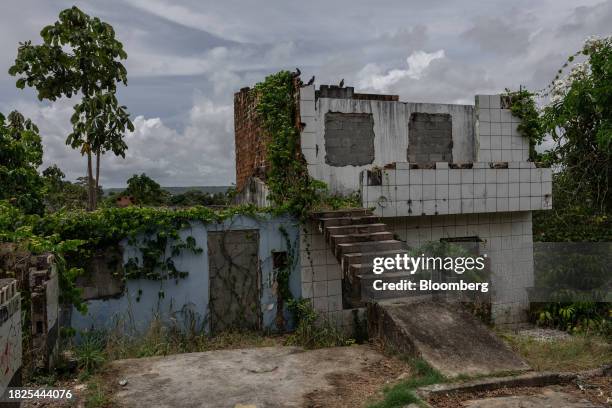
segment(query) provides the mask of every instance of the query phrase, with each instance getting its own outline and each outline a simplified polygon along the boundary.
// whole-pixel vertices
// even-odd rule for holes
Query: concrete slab
[[[118,378],[128,379],[128,384],[117,392],[114,399],[122,406],[133,408],[171,407],[233,408],[237,407],[278,408],[302,407],[306,405],[306,394],[327,392],[334,389],[330,379],[339,373],[359,374],[373,364],[380,362],[385,357],[367,345],[305,351],[295,347],[273,347],[216,351],[184,354],[161,357],[122,360],[112,363],[112,368]]]
[[[434,300],[423,300],[406,298],[373,303],[368,306],[368,330],[371,337],[379,337],[386,344],[398,351],[420,356],[441,373],[450,377],[461,375],[486,375],[502,372],[528,370],[529,366],[483,324],[457,304],[449,304]]]
[[[486,398],[482,399],[465,401],[462,405],[467,408],[549,408],[553,407],[574,408],[597,408],[602,406],[596,405],[584,399],[581,399],[566,393],[548,389],[544,389],[541,394],[531,395],[518,395],[503,397]]]

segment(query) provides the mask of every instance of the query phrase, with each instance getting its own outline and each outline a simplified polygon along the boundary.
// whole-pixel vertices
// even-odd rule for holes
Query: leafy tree
[[[43,208],[42,201],[42,181],[37,171],[42,162],[43,151],[38,128],[29,119],[25,119],[18,111],[12,111],[7,118],[0,114],[0,186],[0,200],[8,200],[28,214],[42,213]]]
[[[57,165],[54,165],[49,167],[42,172],[44,184],[44,199],[46,210],[53,212],[63,210],[85,209],[88,205],[88,177],[79,177],[75,183],[65,180],[65,175]],[[102,190],[99,186],[97,190],[97,201],[102,197]]]
[[[42,173],[43,177],[47,180],[49,184],[55,187],[59,187],[65,177],[65,175],[61,169],[55,164],[45,169]]]
[[[160,185],[144,173],[140,175],[134,175],[129,179],[127,181],[128,186],[122,195],[131,195],[139,205],[162,205],[166,203],[169,195],[167,191],[163,190]]]
[[[73,148],[78,148],[87,158],[88,192],[88,209],[94,209],[97,203],[96,190],[99,185],[100,156],[108,151],[124,157],[127,147],[122,138],[126,128],[131,131],[133,127],[125,106],[119,104],[115,95],[118,82],[127,85],[127,72],[120,60],[128,58],[122,44],[117,40],[112,26],[96,17],[91,17],[76,7],[60,11],[59,20],[52,25],[44,27],[41,32],[43,43],[39,45],[33,45],[30,40],[20,44],[15,64],[8,70],[11,75],[19,77],[15,85],[22,90],[26,85],[37,90],[39,100],[47,100],[54,101],[62,97],[71,97],[78,94],[83,98],[74,108],[74,113],[71,119],[73,130],[65,142]],[[96,176],[93,175],[92,155],[96,155]]]
[[[559,72],[549,89],[550,102],[543,109],[539,119],[544,131],[550,135],[554,143],[553,148],[543,154],[542,158],[550,165],[556,168],[553,178],[553,210],[535,212],[533,221],[534,240],[545,241],[609,242],[612,238],[610,184],[612,173],[612,37],[602,38],[591,38],[586,41],[582,49],[570,57]],[[589,332],[594,331],[607,336],[612,336],[612,323],[610,319],[610,302],[564,301],[561,297],[559,302],[537,303],[532,305],[532,312],[539,323],[557,327],[571,331]],[[562,268],[559,262],[543,262],[551,266],[551,271],[539,278],[546,278],[551,282],[558,283],[570,278],[582,283],[587,283],[598,275],[589,269],[588,257],[581,253],[572,257],[576,259],[568,268]],[[605,291],[605,284],[596,283],[593,287],[599,287]],[[600,253],[590,257],[601,260]],[[584,59],[579,64],[576,59]],[[604,281],[609,275],[603,275]],[[573,287],[582,287],[574,283]]]
[[[226,194],[221,192],[212,194],[197,190],[189,190],[183,193],[172,195],[169,200],[169,204],[176,206],[182,206],[184,207],[200,205],[204,206],[219,205],[219,206],[228,204],[228,198]]]
[[[550,164],[559,166],[561,170],[556,180],[570,204],[587,207],[600,214],[609,213],[612,207],[610,192],[612,171],[612,36],[602,39],[592,38],[588,39],[581,50],[569,58],[564,67],[570,66],[578,56],[582,55],[586,59],[581,63],[572,65],[570,70],[564,77],[562,68],[552,85],[550,93],[551,103],[544,108],[542,118],[544,126],[555,142],[555,147],[548,153],[547,158]]]

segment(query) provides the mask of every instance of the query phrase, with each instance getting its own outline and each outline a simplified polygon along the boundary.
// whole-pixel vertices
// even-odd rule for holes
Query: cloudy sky
[[[128,86],[120,90],[120,99],[130,110],[136,130],[126,136],[129,149],[125,160],[105,155],[102,164],[102,184],[107,187],[121,187],[132,174],[145,172],[166,186],[227,185],[234,182],[233,93],[244,86],[249,86],[278,70],[299,67],[305,80],[315,73],[318,84],[344,82],[364,92],[399,93],[401,100],[472,104],[474,93],[493,93],[522,85],[534,89],[546,86],[560,65],[592,34],[605,35],[612,31],[612,0],[479,1],[421,0],[312,0],[299,2],[283,0],[116,0],[67,2],[59,0],[3,0],[0,9],[0,111],[20,110],[39,124],[45,148],[44,167],[57,163],[71,180],[85,173],[85,159],[65,145],[74,99],[40,104],[32,90],[16,90],[13,78],[6,73],[14,59],[19,41],[39,41],[40,28],[55,21],[60,10],[75,5],[113,25],[128,54]]]

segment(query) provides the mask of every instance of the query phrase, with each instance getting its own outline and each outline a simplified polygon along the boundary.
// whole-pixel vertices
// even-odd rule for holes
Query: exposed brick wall
[[[236,160],[236,188],[240,192],[246,184],[249,177],[257,174],[261,175],[265,174],[265,169],[267,164],[266,155],[266,147],[269,136],[263,131],[261,120],[256,111],[256,104],[257,100],[254,90],[247,87],[242,89],[234,95],[234,117]]]
[[[266,170],[268,166],[266,147],[270,137],[263,128],[261,119],[257,113],[256,109],[257,103],[257,97],[255,91],[249,87],[245,87],[234,95],[234,118],[236,161],[236,187],[239,192],[246,186],[249,178],[255,176],[265,179]],[[299,91],[301,84],[301,79],[296,75],[293,80],[294,90],[294,98],[296,102],[296,112],[295,123],[297,127],[300,123],[299,110]]]

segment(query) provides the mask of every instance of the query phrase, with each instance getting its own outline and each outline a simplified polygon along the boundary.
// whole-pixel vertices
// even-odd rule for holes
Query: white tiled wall
[[[492,281],[493,291],[491,296],[493,317],[496,324],[511,324],[524,322],[528,301],[526,288],[533,286],[533,259],[532,220],[530,212],[505,212],[503,213],[435,216],[387,218],[385,222],[389,229],[412,248],[417,248],[429,241],[438,241],[442,238],[471,237],[478,237],[482,240],[480,252],[487,255],[491,263]]]
[[[429,241],[438,241],[442,238],[478,237],[482,240],[480,252],[487,255],[490,260],[493,290],[491,294],[493,318],[496,324],[513,324],[526,322],[525,313],[528,306],[528,301],[526,288],[533,286],[533,259],[532,220],[530,212],[501,212],[503,213],[385,218],[389,230],[406,242],[409,247],[417,248]],[[316,312],[350,331],[353,324],[352,310],[342,310],[341,268],[338,262],[315,225],[311,224],[306,228],[306,232],[301,232],[300,255],[302,274],[302,297],[311,299]]]
[[[529,157],[529,145],[528,140],[519,133],[518,128],[520,120],[512,115],[509,109],[501,109],[501,99],[500,95],[476,95],[476,114],[477,120],[476,124],[477,146],[477,161],[487,162],[492,161],[499,161],[514,162],[527,161]]]
[[[353,309],[342,309],[342,275],[340,265],[315,223],[310,223],[300,234],[300,257],[302,276],[302,298],[311,299],[314,309],[321,315],[350,332],[353,328]],[[361,316],[364,310],[359,310]]]
[[[500,169],[490,168],[489,163],[476,162],[471,169],[449,169],[448,163],[436,163],[436,169],[410,169],[409,163],[396,163],[396,168],[382,170],[382,184],[377,186],[369,186],[367,172],[362,172],[362,186],[361,193],[364,207],[373,208],[376,215],[386,217],[482,213],[516,211],[526,211],[552,208],[552,173],[550,168],[536,168],[533,162],[509,162],[507,168]]]
[[[462,162],[472,161],[474,157],[475,118],[473,105],[442,104],[371,100],[360,100],[340,98],[320,98],[315,101],[315,85],[301,87],[300,94],[300,121],[305,125],[300,135],[301,147],[307,162],[309,174],[313,177],[326,183],[332,193],[348,194],[357,191],[359,187],[359,171],[375,166],[382,166],[394,162],[406,161],[409,137],[409,121],[411,114],[416,112],[449,114],[452,118],[452,130],[453,140],[452,155],[455,161]],[[328,112],[351,113],[372,113],[374,124],[374,158],[372,164],[360,165],[333,166],[327,163],[325,141],[325,116]]]

